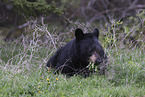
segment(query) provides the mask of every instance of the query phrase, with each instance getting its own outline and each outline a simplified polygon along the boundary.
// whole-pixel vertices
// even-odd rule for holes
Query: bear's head
[[[80,62],[81,60],[81,65],[84,65],[81,67],[87,66],[90,62],[90,61],[94,63],[94,65],[100,65],[98,64],[105,62],[103,61],[107,61],[107,57],[99,41],[98,42],[99,35],[99,31],[96,27],[92,33],[88,33],[84,34],[82,30],[79,28],[78,27],[75,31],[76,42],[77,52],[77,53],[79,57]]]

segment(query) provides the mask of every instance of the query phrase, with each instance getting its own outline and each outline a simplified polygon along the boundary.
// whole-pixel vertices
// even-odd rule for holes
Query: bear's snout
[[[90,58],[89,61],[93,62],[94,64],[95,62],[97,57],[96,57],[94,53]]]
[[[100,57],[100,55],[95,52],[90,56],[89,61],[90,61],[97,65],[99,65],[102,61]]]

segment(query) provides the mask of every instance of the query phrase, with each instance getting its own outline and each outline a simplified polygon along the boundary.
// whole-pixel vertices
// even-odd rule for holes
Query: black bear
[[[102,63],[107,62],[107,58],[106,54],[105,54],[103,49],[98,40],[99,36],[99,31],[96,27],[93,32],[94,33],[88,33],[84,34],[82,30],[79,28],[78,27],[75,31],[75,38],[74,38],[70,41],[63,47],[62,47],[59,49],[57,51],[48,61],[47,63],[47,67],[50,67],[55,69],[55,72],[62,72],[60,73],[68,75],[70,76],[75,74],[79,74],[79,72],[85,70],[89,73],[87,67],[91,61],[92,62],[93,62],[95,66],[96,66],[100,67],[97,69],[104,72],[102,72],[103,75],[105,71],[103,70],[101,70],[101,66],[99,66],[100,62],[102,65]]]

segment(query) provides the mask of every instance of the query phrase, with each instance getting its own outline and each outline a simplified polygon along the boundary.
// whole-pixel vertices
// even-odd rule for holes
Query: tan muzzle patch
[[[93,62],[94,64],[97,58],[95,54],[95,52],[90,58],[89,60]]]

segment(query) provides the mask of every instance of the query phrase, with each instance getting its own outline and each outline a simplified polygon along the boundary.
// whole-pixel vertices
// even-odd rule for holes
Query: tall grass
[[[141,97],[145,96],[145,57],[143,48],[142,50],[136,48],[132,49],[122,49],[119,47],[108,47],[103,42],[104,49],[108,57],[109,65],[107,71],[106,76],[102,76],[95,74],[91,75],[90,77],[84,78],[82,76],[76,75],[68,79],[65,75],[60,74],[54,75],[53,71],[48,71],[45,67],[47,61],[49,57],[53,55],[57,48],[63,45],[70,40],[73,34],[73,32],[71,29],[70,33],[58,33],[57,30],[53,28],[49,29],[47,25],[42,26],[38,25],[31,33],[32,37],[27,36],[23,36],[17,40],[0,46],[0,52],[0,92],[0,97],[15,96],[26,96],[59,97],[67,96],[80,97],[101,97],[99,96],[106,97],[110,96],[115,97],[132,97],[136,96],[137,97]],[[92,28],[88,29],[88,31]]]

